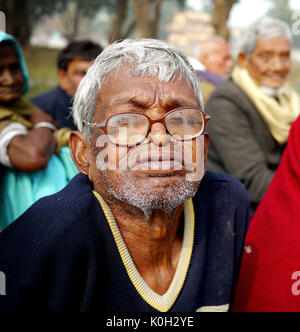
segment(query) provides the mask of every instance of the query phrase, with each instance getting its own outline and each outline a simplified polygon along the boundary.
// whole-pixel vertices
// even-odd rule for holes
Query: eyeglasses
[[[123,113],[112,115],[104,122],[100,124],[87,122],[88,121],[83,120],[84,125],[86,125],[92,128],[99,128],[103,129],[104,133],[109,136],[110,141],[115,145],[122,146],[132,147],[142,143],[146,139],[149,134],[151,127],[154,123],[162,123],[166,128],[169,135],[180,141],[191,140],[203,134],[208,120],[210,119],[210,116],[197,107],[181,107],[167,113],[163,118],[154,120],[144,114],[129,112],[131,113]]]

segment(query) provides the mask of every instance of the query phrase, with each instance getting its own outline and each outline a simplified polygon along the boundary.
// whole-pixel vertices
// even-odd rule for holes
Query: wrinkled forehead
[[[154,74],[148,73],[143,73],[136,71],[136,67],[131,64],[125,64],[109,74],[103,82],[98,98],[98,103],[111,104],[117,103],[121,101],[127,101],[133,99],[138,99],[146,101],[151,100],[154,102],[155,98],[160,99],[164,102],[168,102],[168,99],[178,100],[179,105],[181,100],[184,104],[195,104],[197,107],[197,101],[192,86],[184,76],[177,75],[166,81],[158,79],[160,78]]]
[[[210,52],[211,53],[216,53],[225,51],[229,51],[229,45],[224,41],[219,41],[215,42],[210,44],[212,45],[208,45],[208,49]]]
[[[291,43],[287,38],[283,37],[274,37],[272,38],[262,38],[257,41],[255,51],[253,52],[274,52],[278,53],[283,52],[289,52],[291,49]]]
[[[168,70],[168,66],[164,66],[161,68],[157,65],[148,65],[150,64],[145,65],[135,60],[129,62],[125,61],[114,68],[106,75],[103,81],[103,85],[108,79],[109,81],[112,77],[116,77],[123,80],[127,79],[129,80],[133,78],[150,78],[155,79],[164,83],[168,83],[176,80],[180,82],[180,81],[184,80],[188,81],[188,73],[184,73],[180,71],[173,68],[171,62]]]

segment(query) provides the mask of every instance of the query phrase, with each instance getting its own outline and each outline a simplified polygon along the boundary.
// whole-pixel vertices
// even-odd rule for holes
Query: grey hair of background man
[[[256,21],[248,27],[240,40],[238,47],[238,54],[242,53],[246,53],[249,59],[254,51],[255,51],[258,41],[263,39],[268,40],[275,38],[282,37],[286,38],[292,44],[292,34],[288,24],[278,19],[269,17],[262,17]]]
[[[73,114],[74,121],[78,128],[87,138],[91,138],[91,129],[83,124],[83,120],[92,122],[97,105],[98,98],[101,93],[101,87],[106,78],[117,71],[123,65],[127,63],[133,66],[129,74],[142,77],[147,76],[158,78],[162,82],[169,82],[178,77],[181,80],[185,78],[193,90],[198,103],[199,107],[203,108],[203,101],[199,81],[195,73],[186,56],[179,50],[173,46],[162,41],[151,39],[141,39],[133,40],[127,39],[112,44],[105,48],[103,52],[98,56],[93,65],[89,69],[86,75],[80,84],[75,95],[72,114]]]
[[[225,45],[229,45],[226,39],[222,37],[217,35],[214,35],[209,38],[201,41],[200,42],[197,46],[196,51],[196,55],[200,62],[202,58],[215,52],[221,46]]]

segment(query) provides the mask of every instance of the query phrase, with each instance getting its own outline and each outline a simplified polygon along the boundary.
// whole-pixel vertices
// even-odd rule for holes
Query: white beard
[[[171,186],[164,189],[163,195],[157,194],[156,192],[148,194],[139,190],[132,181],[126,181],[126,177],[123,177],[124,183],[117,189],[112,186],[108,186],[108,193],[116,199],[138,209],[143,212],[148,221],[152,214],[156,210],[163,211],[166,215],[171,215],[173,211],[185,201],[194,197],[199,185],[194,182],[188,181],[183,178],[183,182],[175,186]],[[109,183],[109,178],[104,177],[101,179]]]
[[[142,183],[133,178],[131,170],[115,171],[104,170],[100,171],[100,180],[108,195],[118,201],[126,203],[127,208],[130,209],[130,207],[135,208],[143,212],[147,220],[149,220],[154,211],[163,211],[166,215],[171,215],[173,211],[187,200],[193,198],[205,173],[204,160],[204,138],[202,135],[197,146],[197,159],[196,168],[186,174],[179,177],[179,180],[170,180],[170,185],[166,184],[164,188],[155,189],[155,182],[151,182],[151,178]],[[159,182],[159,178],[157,176],[154,181]]]
[[[274,98],[278,96],[279,96],[284,93],[285,89],[284,86],[281,87],[277,89],[263,86],[261,86],[260,89],[263,93],[270,97]]]

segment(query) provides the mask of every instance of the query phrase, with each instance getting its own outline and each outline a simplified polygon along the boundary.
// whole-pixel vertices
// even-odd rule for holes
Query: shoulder
[[[231,79],[231,78],[223,82],[215,89],[207,103],[207,108],[210,108],[210,104],[213,104],[217,101],[221,102],[222,100],[226,100],[231,102],[235,104],[238,104],[246,102],[250,102],[249,98],[239,86]]]
[[[201,199],[205,201],[207,206],[214,209],[216,213],[226,213],[226,211],[233,214],[235,210],[240,209],[248,210],[250,206],[250,200],[249,195],[242,183],[234,177],[228,174],[220,173],[207,172],[200,185],[195,199]]]
[[[102,261],[105,228],[101,223],[105,218],[94,196],[87,177],[79,174],[64,190],[55,195],[47,197],[39,201],[28,210],[18,220],[14,222],[0,234],[0,271],[4,271],[7,282],[7,293],[12,293],[11,297],[0,300],[0,309],[12,306],[13,312],[21,299],[21,307],[26,301],[26,307],[47,306],[47,310],[53,306],[58,293],[62,302],[70,297],[65,297],[68,292],[82,286],[86,287],[86,277],[95,266],[96,262]],[[43,297],[47,293],[47,298]]]
[[[49,91],[39,95],[31,99],[31,102],[42,109],[47,111],[48,110],[52,107],[56,100],[57,95],[59,92],[60,88],[58,87],[55,88]]]
[[[76,216],[80,211],[82,209],[90,203],[91,198],[93,198],[92,187],[87,176],[80,174],[73,178],[73,179],[63,190],[53,195],[41,199],[37,202],[24,214],[19,218],[18,222],[20,223],[24,220],[29,220],[34,224],[37,219],[42,219],[45,224],[49,222],[52,224],[56,220],[63,218],[70,221],[76,218]]]
[[[227,94],[229,92],[238,92],[242,91],[240,87],[234,82],[232,78],[228,78],[230,79],[225,80],[220,84],[218,86],[215,91],[215,94],[219,95],[223,94]]]
[[[31,102],[34,102],[49,99],[56,95],[59,91],[59,89],[61,88],[57,87],[51,90],[41,94],[31,99]]]
[[[7,257],[11,254],[13,258],[18,251],[20,255],[28,256],[35,247],[42,246],[45,250],[63,239],[68,240],[71,236],[75,245],[83,233],[87,233],[88,229],[85,220],[89,218],[88,212],[95,209],[94,205],[96,201],[93,196],[92,189],[87,177],[83,175],[78,175],[60,192],[52,196],[45,197],[37,202],[18,219],[3,231],[0,235],[0,253],[6,252],[4,257]],[[0,254],[0,263],[3,255]],[[19,252],[22,248],[22,253]]]
[[[229,79],[216,88],[208,100],[205,108],[206,112],[212,116],[212,121],[207,122],[207,131],[212,133],[213,128],[229,128],[238,127],[241,125],[248,128],[250,123],[249,118],[253,121],[260,121],[261,119],[255,105],[239,86],[231,79]]]
[[[206,176],[203,179],[193,200],[196,219],[200,225],[206,229],[206,235],[220,246],[222,242],[224,251],[231,248],[233,243],[241,247],[247,230],[249,225],[250,215],[250,201],[249,196],[243,185],[235,178],[227,174],[207,172]]]

